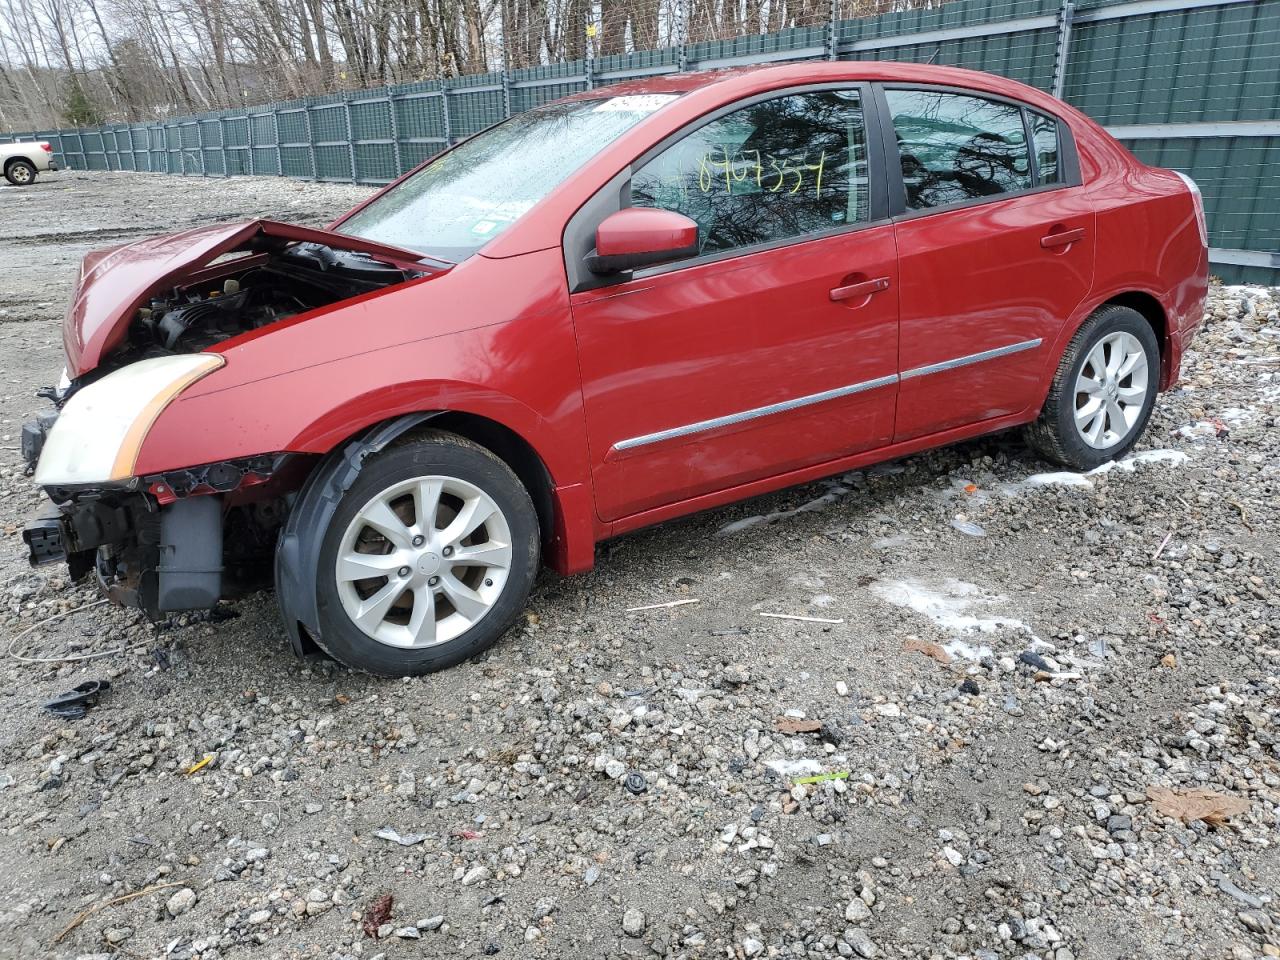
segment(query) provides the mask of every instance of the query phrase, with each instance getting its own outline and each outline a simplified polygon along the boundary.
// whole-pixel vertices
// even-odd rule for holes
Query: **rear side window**
[[[1060,167],[1058,124],[1054,118],[1034,111],[1028,111],[1031,120],[1033,141],[1040,185],[1063,183]]]
[[[649,161],[631,176],[631,205],[667,209],[686,215],[698,223],[701,252],[706,254],[820,233],[868,219],[869,200],[866,135],[858,91],[818,91],[775,98],[751,104],[700,127]]]
[[[1030,156],[1020,107],[977,97],[930,91],[888,89],[886,94],[898,144],[908,209],[921,210],[1028,189],[1032,186]]]

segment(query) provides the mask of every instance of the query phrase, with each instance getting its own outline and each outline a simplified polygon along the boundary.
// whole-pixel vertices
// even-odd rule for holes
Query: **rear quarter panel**
[[[1207,252],[1201,240],[1193,200],[1187,185],[1174,172],[1145,165],[1097,127],[1093,128],[1087,147],[1099,174],[1088,186],[1095,211],[1097,239],[1094,288],[1075,321],[1067,327],[1066,340],[1097,306],[1125,293],[1147,293],[1160,303],[1167,325],[1162,346],[1161,389],[1167,389],[1176,381],[1183,348],[1202,320],[1208,282]]]

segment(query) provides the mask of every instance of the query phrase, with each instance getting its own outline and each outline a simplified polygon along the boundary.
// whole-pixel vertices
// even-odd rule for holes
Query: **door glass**
[[[779,97],[755,103],[708,123],[658,155],[633,174],[630,199],[634,206],[655,207],[682,213],[698,223],[701,252],[711,253],[832,230],[868,218],[868,180],[866,139],[862,111],[857,91],[823,91]]]
[[[891,89],[886,92],[899,149],[908,208],[920,210],[1031,188],[1029,154],[1020,108],[982,98],[928,91]]]
[[[1048,116],[1035,112],[1031,112],[1033,138],[1040,184],[1056,184],[1060,182],[1058,125],[1056,120]]]

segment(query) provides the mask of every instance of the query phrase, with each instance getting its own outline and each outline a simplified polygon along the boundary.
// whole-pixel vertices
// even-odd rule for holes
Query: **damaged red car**
[[[820,63],[665,76],[590,91],[522,113],[442,153],[321,231],[265,221],[200,228],[87,256],[65,324],[66,378],[47,392],[56,409],[23,429],[23,450],[51,504],[24,532],[35,562],[65,559],[74,575],[94,574],[110,597],[160,617],[273,584],[291,643],[379,675],[414,675],[458,662],[490,646],[521,612],[542,562],[565,575],[590,569],[598,541],[673,517],[970,437],[1019,426],[1043,456],[1081,470],[1122,455],[1141,437],[1158,392],[1173,385],[1207,293],[1206,230],[1199,191],[1184,175],[1144,165],[1081,113],[1036,89],[992,76],[949,68],[868,62]]]

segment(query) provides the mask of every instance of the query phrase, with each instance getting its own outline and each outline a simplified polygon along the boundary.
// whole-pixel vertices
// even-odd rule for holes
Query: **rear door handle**
[[[1047,249],[1071,244],[1083,239],[1086,231],[1082,228],[1073,229],[1049,234],[1041,238],[1040,245]]]
[[[888,289],[890,285],[890,280],[887,276],[835,288],[830,291],[830,299],[834,302],[868,297],[874,294]]]

